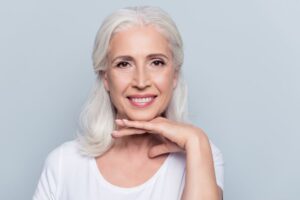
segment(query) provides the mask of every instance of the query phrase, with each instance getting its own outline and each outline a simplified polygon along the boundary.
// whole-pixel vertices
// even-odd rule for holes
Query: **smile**
[[[154,95],[150,96],[138,96],[140,97],[134,96],[130,96],[128,97],[129,101],[131,104],[132,105],[136,107],[142,108],[146,107],[150,105],[154,102],[156,96],[152,96]]]

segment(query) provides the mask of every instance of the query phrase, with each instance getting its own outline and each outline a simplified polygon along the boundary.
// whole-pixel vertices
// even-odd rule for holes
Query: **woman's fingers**
[[[148,133],[157,134],[165,138],[178,145],[181,149],[185,150],[188,141],[193,141],[199,137],[199,135],[203,134],[200,129],[191,125],[182,123],[175,122],[162,117],[158,117],[150,121],[132,121],[124,119],[120,119],[116,120],[116,124],[121,128],[113,133],[117,136],[123,136],[128,135]],[[127,129],[134,129],[131,131],[125,130]],[[163,152],[163,149],[158,150]],[[139,131],[133,131],[137,129]],[[152,154],[156,155],[157,153]]]
[[[151,121],[131,121],[124,119],[120,122],[119,123],[124,125],[124,127],[132,128],[143,129],[150,133],[154,134],[158,134],[168,139],[173,142],[174,142],[182,148],[184,148],[184,145],[186,140],[185,136],[186,136],[184,129],[182,132],[181,128],[185,126],[183,124],[180,126],[173,122],[164,118],[160,117],[158,117]]]
[[[163,126],[162,128],[161,124],[152,122],[150,121],[130,121],[126,119],[122,119],[124,120],[116,120],[117,124],[123,126],[134,128],[146,130],[147,132],[151,133],[164,135],[165,133],[165,131],[163,131]]]
[[[112,132],[112,136],[115,137],[121,137],[130,135],[139,134],[143,134],[147,132],[146,130],[134,128],[121,128],[123,129],[116,130]]]
[[[115,121],[118,126],[124,126],[123,120],[121,119],[116,119]]]

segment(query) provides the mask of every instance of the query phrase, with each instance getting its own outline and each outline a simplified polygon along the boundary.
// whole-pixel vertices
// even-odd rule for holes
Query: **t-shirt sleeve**
[[[214,166],[216,178],[217,185],[223,190],[224,190],[224,162],[222,152],[211,142],[210,141],[213,156]]]
[[[34,194],[33,196],[33,200],[56,200],[56,194],[58,186],[59,180],[60,171],[61,153],[61,148],[57,148],[55,149],[49,153],[44,163],[44,166],[39,180]]]

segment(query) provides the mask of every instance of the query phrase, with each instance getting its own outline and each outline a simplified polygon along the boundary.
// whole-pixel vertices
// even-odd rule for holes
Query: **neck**
[[[153,143],[153,139],[154,139],[153,135],[148,133],[144,133],[146,134],[133,135],[121,137],[114,140],[113,148],[116,150],[121,150],[121,151],[125,150],[131,152],[136,152],[136,151],[140,152],[144,150],[148,150]]]
[[[119,153],[127,153],[131,155],[148,153],[149,149],[150,148],[154,145],[159,143],[159,139],[156,135],[149,133],[146,133],[142,134],[137,134],[121,137],[115,138],[114,141],[112,148],[115,151]],[[118,113],[116,119],[128,119],[128,117],[126,116],[122,116]]]

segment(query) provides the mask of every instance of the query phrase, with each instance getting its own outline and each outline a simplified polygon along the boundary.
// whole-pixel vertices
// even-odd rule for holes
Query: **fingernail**
[[[118,138],[113,134],[111,132],[111,137],[114,138]]]

